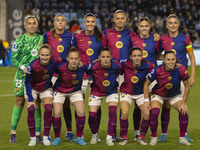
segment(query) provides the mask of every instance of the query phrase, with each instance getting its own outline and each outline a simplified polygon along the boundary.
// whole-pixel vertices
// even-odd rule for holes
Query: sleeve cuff
[[[21,65],[20,68],[22,71],[26,68],[25,66]]]

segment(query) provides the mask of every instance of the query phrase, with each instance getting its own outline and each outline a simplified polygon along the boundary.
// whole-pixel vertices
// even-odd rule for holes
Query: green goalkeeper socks
[[[35,111],[35,126],[36,128],[35,129],[36,133],[40,133],[41,131],[41,111],[40,107],[38,108],[36,108]]]
[[[11,130],[16,131],[16,130],[19,120],[20,119],[23,108],[19,108],[15,105],[12,112],[12,117]]]

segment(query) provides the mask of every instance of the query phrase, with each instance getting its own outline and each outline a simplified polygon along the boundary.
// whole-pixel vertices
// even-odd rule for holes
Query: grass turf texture
[[[174,109],[171,110],[171,116],[169,125],[167,138],[167,142],[163,143],[158,143],[155,147],[147,146],[142,146],[135,142],[134,141],[134,133],[132,117],[133,108],[133,104],[130,109],[129,116],[128,144],[125,146],[120,146],[117,141],[113,147],[109,147],[105,144],[105,140],[107,131],[108,117],[108,108],[104,100],[102,103],[102,118],[100,126],[99,135],[102,141],[94,145],[89,144],[92,134],[89,128],[88,121],[88,97],[89,95],[87,91],[86,98],[85,106],[86,114],[86,122],[84,130],[84,137],[87,144],[86,146],[81,146],[71,142],[65,140],[64,135],[66,131],[65,123],[62,116],[61,142],[61,145],[55,146],[49,146],[47,147],[42,144],[38,144],[34,147],[29,147],[28,144],[30,140],[29,135],[28,127],[26,117],[27,119],[27,111],[26,106],[24,107],[21,118],[18,125],[17,132],[17,143],[9,143],[9,135],[11,124],[11,120],[12,110],[15,104],[15,98],[13,94],[13,81],[16,69],[12,67],[5,68],[0,66],[0,130],[0,150],[6,149],[9,150],[13,149],[17,150],[36,149],[48,150],[74,149],[85,149],[89,150],[100,149],[124,149],[122,150],[131,149],[137,149],[142,150],[148,148],[148,150],[155,149],[153,150],[162,149],[177,149],[175,150],[182,149],[199,149],[200,145],[200,141],[199,138],[200,134],[199,125],[200,120],[199,111],[199,105],[200,89],[199,85],[200,81],[200,68],[199,65],[196,69],[196,85],[190,89],[190,93],[188,101],[189,113],[189,119],[188,134],[194,141],[191,146],[187,147],[188,146],[178,144],[179,135],[179,131],[178,112]],[[72,128],[74,135],[76,132],[75,122],[74,115],[74,109],[71,105],[73,117],[73,123]],[[119,138],[120,131],[119,118],[119,106],[118,111],[117,134]],[[160,125],[160,117],[159,119],[158,135],[159,137],[161,132]],[[54,138],[54,134],[52,127],[50,133],[53,140]],[[145,140],[149,143],[149,130]],[[43,131],[43,116],[42,118],[42,133]],[[42,110],[42,114],[44,111],[43,106],[41,106]]]

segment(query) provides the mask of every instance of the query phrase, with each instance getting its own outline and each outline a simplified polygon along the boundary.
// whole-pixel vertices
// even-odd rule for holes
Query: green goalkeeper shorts
[[[15,75],[14,82],[14,94],[18,96],[22,96],[20,97],[24,96],[24,88],[25,74],[22,70],[18,69]]]

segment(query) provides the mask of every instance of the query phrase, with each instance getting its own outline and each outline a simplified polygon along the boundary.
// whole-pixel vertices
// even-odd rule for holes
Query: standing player
[[[108,104],[109,110],[108,133],[107,131],[106,144],[109,146],[115,145],[112,141],[112,136],[114,135],[116,127],[117,119],[117,114],[118,94],[117,90],[118,84],[116,80],[118,78],[119,74],[122,74],[122,68],[121,64],[117,61],[115,60],[111,60],[112,56],[110,50],[107,48],[101,48],[99,56],[99,61],[91,64],[88,67],[88,75],[92,75],[93,77],[93,82],[91,86],[91,94],[89,98],[89,125],[91,130],[93,134],[92,137],[91,144],[96,144],[98,140],[97,127],[98,129],[97,123],[97,119],[96,114],[101,104],[101,102],[104,96],[105,96],[106,102]]]
[[[61,14],[58,15],[54,17],[54,29],[45,33],[44,34],[44,43],[46,43],[51,47],[52,51],[52,57],[55,59],[59,59],[62,61],[66,62],[67,53],[68,53],[71,42],[72,36],[71,32],[69,32],[65,31],[66,21],[65,17]],[[67,132],[65,135],[66,139],[73,142],[74,141],[73,137],[72,128],[72,121],[70,105],[70,101],[68,100],[66,100],[63,106],[63,113],[67,128]],[[52,79],[53,84],[56,82],[57,78],[58,75],[54,73],[54,75]]]
[[[141,123],[141,130],[139,142],[142,145],[148,145],[145,141],[145,136],[149,126],[150,106],[148,100],[144,99],[143,88],[144,83],[147,75],[154,67],[154,65],[148,62],[144,62],[143,57],[143,52],[141,48],[137,47],[134,47],[130,49],[130,60],[128,60],[125,64],[123,68],[124,72],[124,81],[121,87],[120,88],[120,108],[121,112],[120,125],[121,134],[122,138],[120,143],[118,144],[122,145],[126,145],[127,143],[128,122],[128,117],[129,111],[132,101],[133,100],[134,100],[141,110],[143,115],[143,119]]]
[[[176,56],[179,60],[182,65],[186,67],[186,69],[188,68],[186,55],[188,54],[191,64],[191,76],[189,80],[190,84],[190,86],[194,86],[195,82],[195,58],[193,50],[191,41],[189,37],[183,34],[178,31],[180,25],[180,21],[179,21],[177,16],[173,14],[169,15],[166,21],[166,25],[168,30],[168,34],[161,36],[161,40],[162,48],[163,48],[165,52],[169,50],[173,50],[175,52]],[[168,103],[167,106],[163,107],[162,113],[161,116],[162,134],[159,140],[161,142],[165,142],[167,139],[167,132],[170,116],[170,109],[171,107]],[[186,134],[186,136],[185,136],[189,142],[190,142],[194,141]],[[182,93],[184,93],[184,89],[183,84],[182,85],[183,88],[181,88]]]
[[[168,101],[179,113],[179,118],[180,136],[179,143],[182,144],[187,145],[191,145],[187,140],[185,137],[185,133],[187,129],[188,121],[188,115],[187,100],[189,93],[190,86],[189,83],[189,75],[186,68],[183,66],[179,66],[179,67],[176,65],[177,61],[176,55],[175,55],[174,51],[166,51],[164,55],[164,64],[153,69],[146,80],[144,84],[144,97],[145,99],[149,99],[149,95],[148,90],[150,83],[154,81],[155,80],[157,80],[157,83],[152,92],[151,101],[151,108],[150,125],[152,136],[149,144],[153,146],[157,144],[157,136],[158,118],[160,110],[161,107],[164,101]],[[183,94],[181,94],[180,86],[181,82],[182,81],[183,81],[185,89]]]
[[[146,17],[141,17],[138,21],[138,25],[139,35],[133,36],[131,39],[133,47],[134,46],[140,47],[142,49],[143,53],[143,58],[156,66],[157,66],[157,62],[156,61],[159,56],[160,46],[160,41],[154,41],[154,35],[150,34],[150,22],[148,18]],[[136,106],[133,112],[133,119],[134,127],[135,141],[139,141],[139,131],[141,116],[141,112],[139,108],[138,108],[136,104],[134,105]],[[153,87],[153,84],[152,85]]]
[[[82,145],[86,145],[86,144],[82,137],[85,123],[85,116],[84,103],[83,96],[81,90],[82,80],[84,73],[86,69],[86,65],[84,65],[80,68],[79,69],[78,65],[80,61],[80,57],[79,52],[76,47],[71,47],[68,52],[67,61],[68,62],[63,62],[58,65],[57,68],[57,72],[59,75],[59,77],[54,86],[54,90],[53,111],[54,109],[53,118],[53,125],[55,134],[55,138],[52,143],[52,145],[57,145],[61,143],[60,135],[61,127],[61,115],[64,101],[67,96],[75,108],[77,114],[76,121],[76,128],[77,132],[76,133],[77,137],[75,141],[77,145],[78,144]]]
[[[44,125],[43,144],[46,145],[51,145],[51,141],[49,139],[49,133],[51,128],[52,118],[52,85],[51,80],[54,72],[56,68],[56,63],[54,59],[51,59],[51,48],[46,44],[45,44],[40,47],[39,54],[39,58],[38,58],[31,62],[27,68],[25,82],[26,91],[25,92],[25,97],[27,102],[28,114],[27,120],[30,134],[31,138],[30,143],[27,145],[31,146],[35,146],[36,142],[35,129],[35,120],[34,115],[37,98],[38,95],[44,106],[45,111],[44,116]]]
[[[11,61],[14,66],[18,68],[17,69],[15,76],[14,83],[14,93],[16,96],[16,104],[13,109],[12,116],[12,125],[10,135],[10,142],[16,142],[16,130],[21,114],[25,102],[24,95],[24,83],[26,70],[29,63],[38,57],[38,51],[40,47],[40,46],[43,42],[43,37],[40,35],[36,33],[38,25],[38,23],[37,19],[33,16],[29,16],[25,18],[24,25],[26,29],[26,33],[21,36],[17,39],[13,45],[12,50]],[[41,142],[40,132],[41,130],[41,112],[40,107],[36,105],[35,113],[36,125],[36,134],[37,142]]]
[[[101,50],[102,44],[102,32],[101,32],[96,24],[96,16],[91,13],[87,13],[84,18],[84,23],[85,29],[83,32],[82,30],[80,34],[74,34],[72,41],[72,46],[73,46],[77,47],[80,53],[80,57],[83,64],[87,65],[87,66],[95,60],[98,59],[100,48]],[[91,87],[90,86],[92,82],[93,81],[91,76],[88,76],[85,72],[83,79],[83,81],[81,89],[85,99],[85,95],[87,87],[87,86]],[[97,117],[98,127],[97,131],[98,131],[100,123],[101,117],[101,109],[100,107],[97,113]]]

